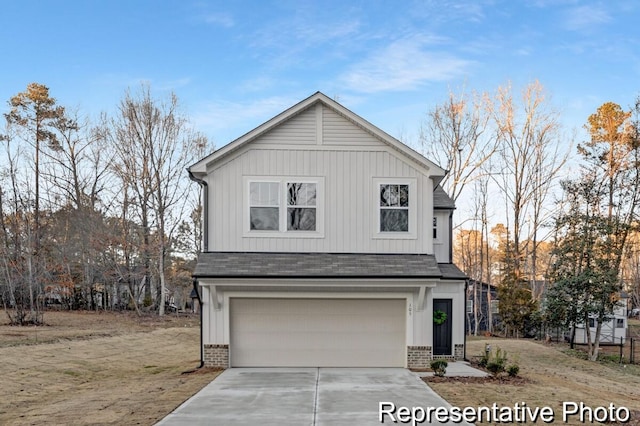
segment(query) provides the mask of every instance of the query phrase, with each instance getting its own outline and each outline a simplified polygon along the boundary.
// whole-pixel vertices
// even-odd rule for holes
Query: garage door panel
[[[334,366],[377,367],[386,366],[403,367],[405,363],[406,300],[402,299],[279,299],[257,298],[232,298],[231,303],[231,338],[230,353],[232,366]]]

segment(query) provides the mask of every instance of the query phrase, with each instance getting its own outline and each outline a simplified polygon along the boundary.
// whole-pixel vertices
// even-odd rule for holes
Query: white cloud
[[[410,90],[431,81],[446,81],[463,74],[471,62],[446,52],[426,49],[432,43],[434,39],[412,38],[397,41],[378,51],[363,61],[355,64],[340,78],[349,88],[356,91],[369,93],[385,91]]]
[[[595,26],[609,22],[612,19],[608,12],[601,7],[586,5],[572,8],[567,12],[566,25],[569,30],[579,30],[590,29]]]
[[[241,84],[239,88],[244,91],[249,92],[256,92],[266,90],[272,88],[276,83],[274,79],[269,77],[263,76],[258,76],[258,77],[245,81]]]
[[[226,13],[209,13],[202,16],[202,18],[206,23],[228,28],[232,27],[236,24],[232,16]]]

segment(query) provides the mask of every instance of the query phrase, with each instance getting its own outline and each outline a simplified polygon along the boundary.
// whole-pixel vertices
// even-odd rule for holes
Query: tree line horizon
[[[201,240],[200,188],[186,179],[185,168],[213,150],[212,143],[192,126],[173,93],[163,98],[154,97],[148,85],[126,90],[115,111],[91,120],[58,104],[44,84],[32,83],[8,100],[0,135],[0,300],[12,324],[41,323],[45,304],[55,304],[67,309],[125,309],[157,311],[162,316],[168,307],[184,308],[189,299],[191,273]],[[635,306],[640,305],[640,258],[637,209],[640,174],[639,128],[640,98],[627,110],[613,102],[606,102],[584,120],[589,139],[577,142],[563,130],[560,115],[542,84],[535,80],[517,91],[509,84],[484,93],[463,90],[425,111],[418,150],[449,171],[441,184],[454,201],[470,193],[473,227],[458,227],[453,243],[455,261],[471,279],[500,286],[500,314],[506,335],[521,335],[542,323],[570,327],[596,317],[598,325],[612,315],[616,297],[623,288],[630,292]],[[504,207],[504,223],[491,223],[489,206],[496,206],[488,188],[497,188]],[[568,177],[562,175],[570,154],[578,154],[578,172]],[[597,349],[600,328],[591,340]]]

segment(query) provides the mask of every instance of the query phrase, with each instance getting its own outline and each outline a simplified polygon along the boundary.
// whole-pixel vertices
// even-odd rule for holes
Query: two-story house
[[[191,178],[202,185],[204,204],[204,247],[192,276],[202,304],[202,356],[204,365],[223,367],[265,366],[426,367],[434,356],[460,359],[464,356],[465,276],[451,261],[451,220],[454,204],[439,185],[446,171],[319,91],[188,168]]]

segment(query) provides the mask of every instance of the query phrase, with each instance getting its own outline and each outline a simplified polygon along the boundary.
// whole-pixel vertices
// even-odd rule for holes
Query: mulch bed
[[[466,384],[481,384],[490,383],[504,385],[522,386],[526,384],[533,383],[531,380],[524,377],[517,376],[517,377],[502,376],[496,377],[492,376],[482,377],[460,377],[462,376],[444,377],[431,376],[429,377],[423,377],[423,381],[427,383],[447,383],[454,382]]]

